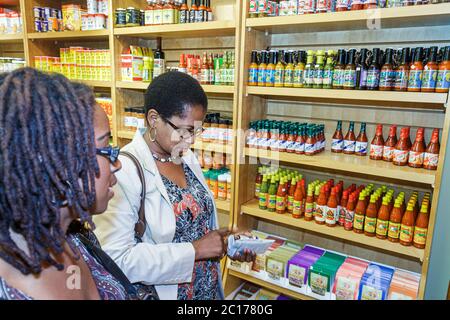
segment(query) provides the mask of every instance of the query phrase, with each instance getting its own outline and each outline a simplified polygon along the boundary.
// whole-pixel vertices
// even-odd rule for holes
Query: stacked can
[[[87,12],[83,12],[81,16],[81,30],[85,31],[88,30],[99,30],[107,28],[108,14],[109,13],[108,0],[87,0]]]
[[[37,7],[37,6],[33,8],[34,18],[35,32],[48,32],[63,31],[62,15],[62,11],[58,9],[47,7]]]
[[[0,7],[0,34],[15,34],[22,33],[22,21],[20,13],[15,11],[3,8]]]

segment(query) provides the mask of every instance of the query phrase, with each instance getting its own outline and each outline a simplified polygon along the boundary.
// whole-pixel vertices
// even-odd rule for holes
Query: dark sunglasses
[[[96,151],[97,155],[103,156],[108,158],[111,163],[111,164],[115,164],[115,163],[118,159],[120,153],[120,149],[119,147],[107,146],[109,147],[101,148],[97,148]]]
[[[204,131],[205,130],[203,127],[199,127],[194,129],[190,129],[180,128],[178,127],[170,121],[168,119],[162,118],[164,122],[165,121],[167,123],[175,130],[184,138],[190,138],[186,135],[189,134],[191,138],[192,137],[195,136],[197,137],[201,135]]]

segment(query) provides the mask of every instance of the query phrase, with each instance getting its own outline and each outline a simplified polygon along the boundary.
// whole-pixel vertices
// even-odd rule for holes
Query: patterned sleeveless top
[[[183,167],[188,187],[183,189],[162,175],[162,179],[167,191],[176,216],[176,229],[173,243],[191,243],[201,238],[215,228],[211,224],[211,217],[214,213],[214,207],[213,200],[207,191],[188,166],[183,163]],[[218,299],[219,281],[219,276],[218,263],[214,261],[195,261],[191,283],[184,284],[180,284],[178,288],[178,300],[214,300]]]
[[[75,235],[69,235],[67,240],[72,242],[79,250],[81,258],[83,258],[91,272],[94,281],[98,290],[101,300],[128,300],[129,297],[121,283],[114,278],[102,265],[98,263],[96,259],[90,255],[88,251],[81,242]],[[18,290],[8,285],[5,280],[0,277],[0,300],[33,300],[33,298]]]

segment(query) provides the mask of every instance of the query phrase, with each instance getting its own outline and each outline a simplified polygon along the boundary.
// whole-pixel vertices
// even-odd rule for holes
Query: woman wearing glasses
[[[94,257],[81,232],[80,222],[89,224],[93,227],[91,216],[103,213],[113,195],[112,187],[117,181],[114,175],[122,166],[117,160],[118,150],[109,147],[110,128],[106,115],[102,109],[96,105],[92,90],[84,85],[73,85],[63,76],[44,74],[33,69],[27,68],[0,75],[0,300],[15,300],[42,299],[56,300],[129,299],[126,289],[108,270],[106,264]]]
[[[141,184],[135,164],[129,158],[121,157],[123,169],[117,176],[119,184],[114,188],[115,197],[110,203],[106,214],[95,218],[97,228],[96,233],[104,249],[117,263],[132,282],[156,285],[156,289],[161,299],[202,300],[223,299],[223,294],[219,259],[226,254],[225,238],[230,233],[226,230],[218,230],[215,202],[204,178],[201,168],[195,156],[190,150],[191,145],[202,132],[202,123],[207,111],[207,97],[197,80],[185,74],[177,72],[170,72],[156,78],[149,87],[145,95],[145,110],[148,129],[143,133],[138,131],[132,142],[123,149],[136,157],[144,172],[146,188],[145,203],[145,214],[147,225],[142,239],[136,239],[134,229],[139,216]],[[236,258],[243,261],[252,261],[254,254],[247,252]]]

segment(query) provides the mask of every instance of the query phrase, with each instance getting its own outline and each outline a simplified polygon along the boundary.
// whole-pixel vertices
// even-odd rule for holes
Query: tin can
[[[122,27],[126,26],[127,14],[126,9],[121,8],[117,8],[115,12],[115,25],[118,27]]]
[[[94,30],[105,29],[106,29],[106,16],[103,14],[95,14],[94,17]]]
[[[96,14],[98,11],[98,5],[97,0],[87,0],[87,13],[90,14]]]
[[[42,8],[44,9],[43,16],[44,19],[49,19],[47,18],[51,17],[52,8],[46,7]]]
[[[135,26],[139,26],[140,24],[140,10],[136,9],[133,7],[128,7],[126,11],[126,26],[130,27]]]
[[[50,15],[52,17],[58,18],[58,11],[60,10],[56,9],[53,9],[52,7]]]
[[[84,31],[89,30],[88,25],[88,16],[90,15],[86,14],[82,14],[81,17],[81,30]]]
[[[35,18],[43,18],[43,8],[35,6],[33,9],[34,17]]]
[[[98,11],[96,12],[104,14],[107,16],[109,15],[109,11],[108,0],[99,0],[97,1]]]

